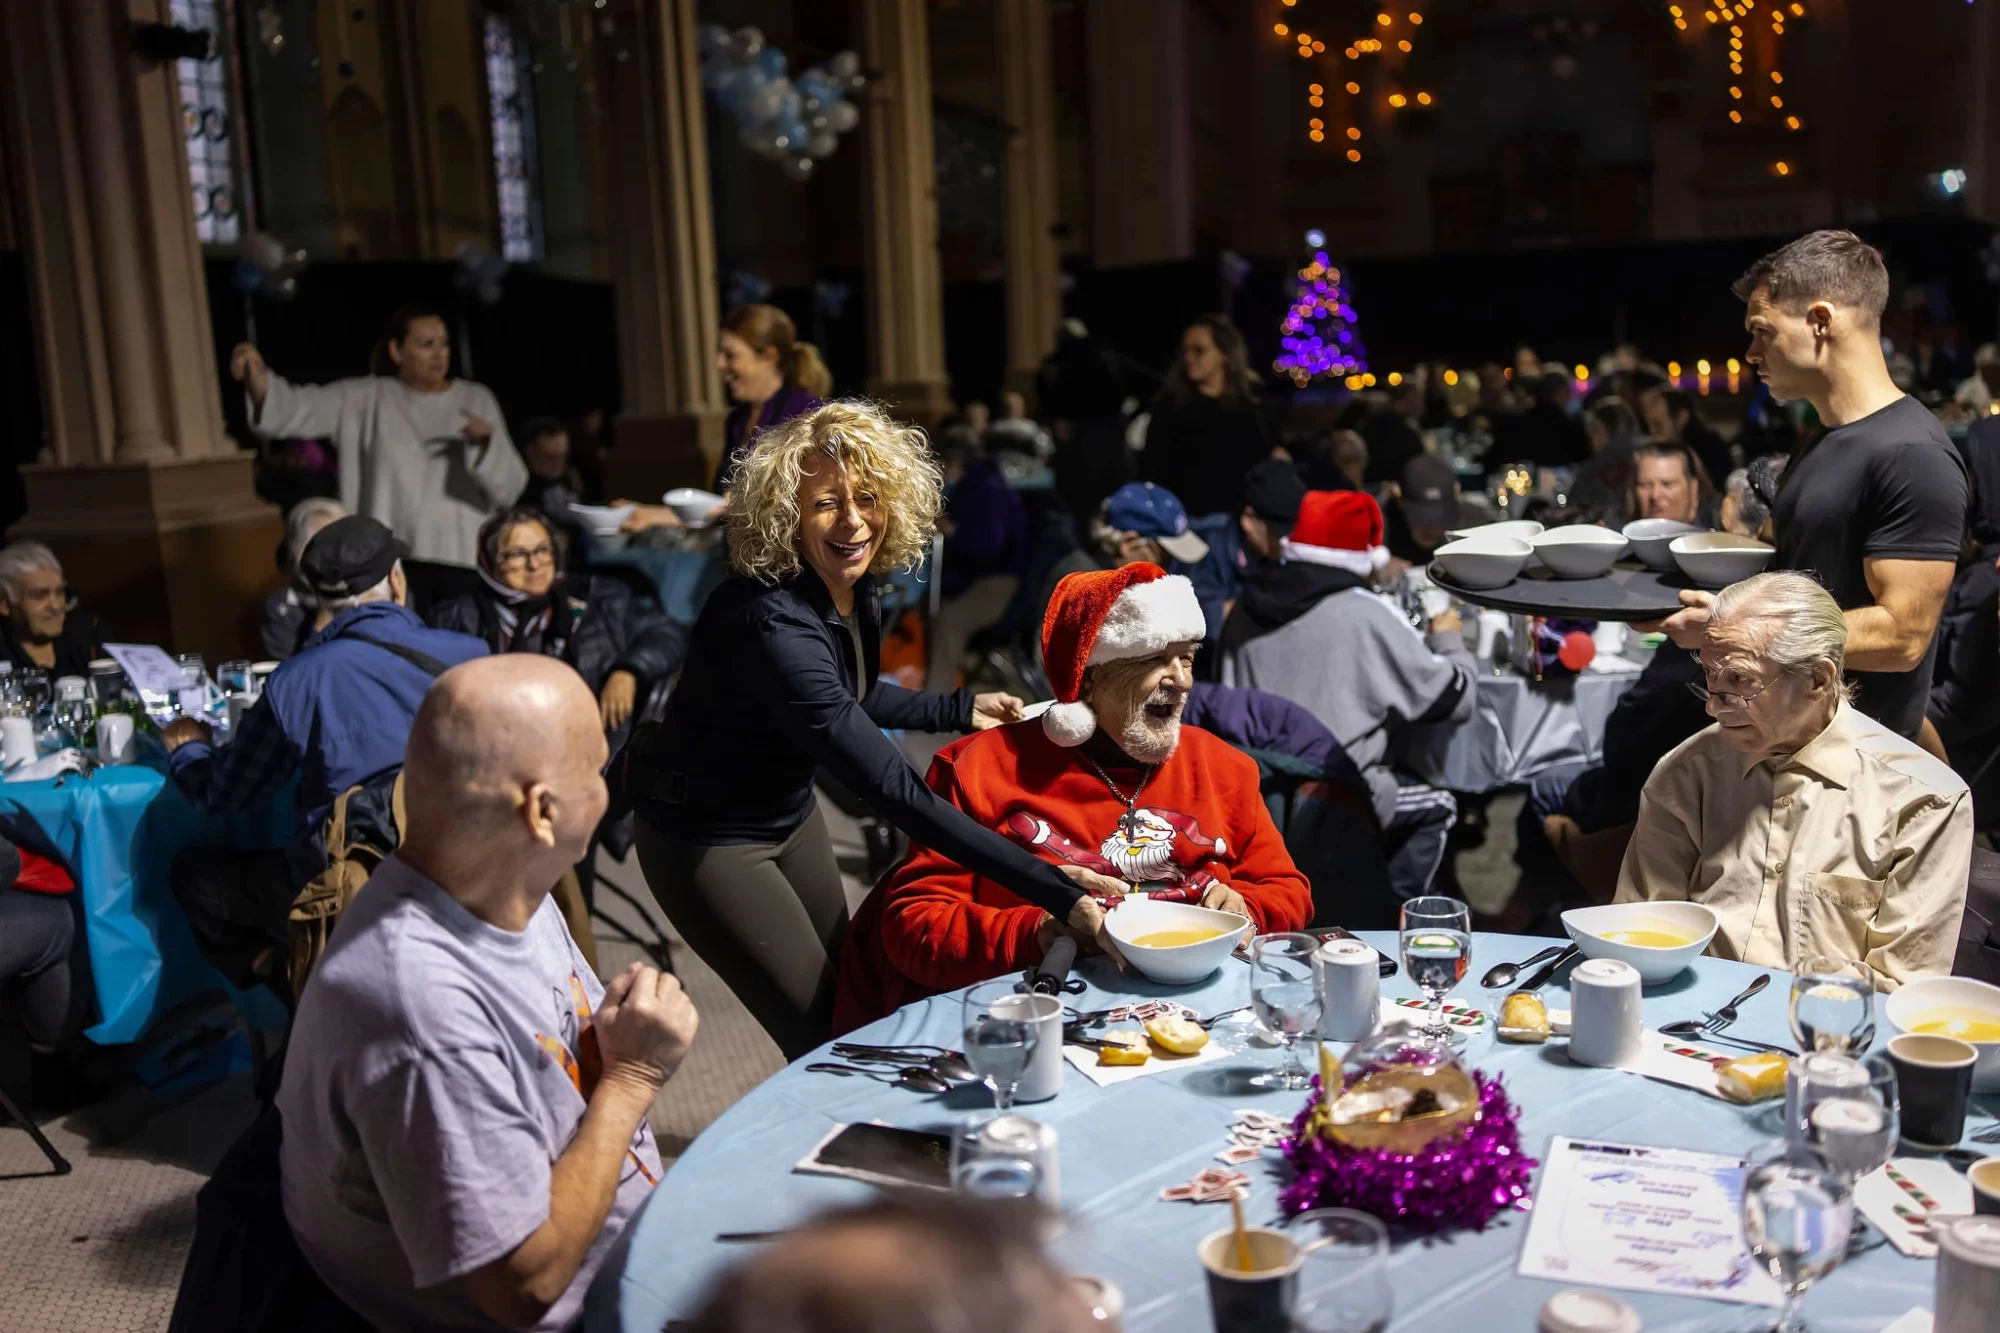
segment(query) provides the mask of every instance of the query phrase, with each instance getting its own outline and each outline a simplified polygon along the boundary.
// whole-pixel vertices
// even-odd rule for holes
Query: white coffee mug
[[[1571,1063],[1599,1067],[1619,1067],[1636,1059],[1642,1048],[1641,979],[1635,967],[1615,959],[1589,959],[1573,968],[1570,977],[1572,1025],[1568,1054]]]
[[[0,718],[0,763],[9,769],[37,758],[36,731],[33,721],[25,716],[12,715]]]
[[[1061,1089],[1063,1078],[1063,1009],[1057,997],[1040,994],[1020,994],[995,1000],[989,1007],[994,1018],[1028,1022],[1035,1028],[1035,1045],[1028,1065],[1015,1091],[1016,1102],[1038,1102],[1053,1098]]]
[[[133,718],[126,714],[112,713],[99,718],[96,723],[96,744],[98,760],[101,764],[121,764],[134,762],[136,758]]]

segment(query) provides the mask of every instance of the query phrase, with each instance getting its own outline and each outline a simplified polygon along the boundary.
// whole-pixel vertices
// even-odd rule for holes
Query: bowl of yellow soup
[[[1225,961],[1251,923],[1242,915],[1185,904],[1156,902],[1146,897],[1125,899],[1107,914],[1106,928],[1128,961],[1147,978],[1167,984],[1188,984],[1205,978]]]
[[[1706,950],[1719,924],[1713,910],[1696,903],[1664,901],[1617,904],[1569,910],[1561,915],[1566,932],[1586,957],[1614,959],[1628,963],[1638,971],[1644,985],[1670,981]]]
[[[1972,1044],[1979,1053],[1974,1072],[1975,1091],[2000,1091],[2000,987],[1965,977],[1932,977],[1906,983],[1886,998],[1883,1013],[1896,1032],[1951,1036]]]

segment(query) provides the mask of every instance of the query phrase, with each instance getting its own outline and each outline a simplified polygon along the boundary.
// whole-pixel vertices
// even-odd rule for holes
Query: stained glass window
[[[216,54],[205,62],[185,58],[176,62],[182,107],[185,140],[192,181],[192,202],[199,240],[206,245],[235,245],[241,236],[241,212],[235,154],[235,125],[223,54],[227,46],[218,0],[171,0],[171,20],[180,27],[211,32]]]
[[[529,71],[512,22],[505,15],[488,12],[484,25],[486,64],[500,227],[502,257],[510,262],[527,262],[540,258],[542,242],[538,200],[535,187],[536,169],[533,107]]]

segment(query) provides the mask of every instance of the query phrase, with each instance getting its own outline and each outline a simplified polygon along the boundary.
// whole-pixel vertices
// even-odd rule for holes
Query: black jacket
[[[574,667],[595,694],[614,670],[629,670],[638,680],[641,705],[648,688],[672,675],[687,655],[688,632],[660,612],[636,606],[628,588],[613,579],[569,575],[558,592],[552,624],[543,637],[540,651]],[[495,652],[501,651],[496,599],[483,589],[447,600],[430,608],[428,619],[432,627],[460,632],[482,639]]]
[[[69,609],[62,631],[53,642],[55,657],[53,666],[45,668],[29,656],[16,634],[11,617],[0,617],[0,644],[15,670],[47,670],[51,682],[64,676],[89,677],[89,662],[105,656],[102,646],[105,635],[104,628],[95,614],[73,604]]]
[[[1064,919],[1081,891],[1059,871],[937,797],[881,728],[963,732],[971,727],[972,694],[962,689],[950,694],[911,691],[879,681],[879,604],[872,580],[863,579],[856,589],[855,617],[863,647],[865,694],[859,694],[852,642],[823,583],[809,570],[772,586],[736,575],[711,594],[692,633],[686,666],[661,720],[636,734],[612,776],[642,818],[678,841],[700,845],[777,844],[792,834],[814,809],[813,777],[819,766],[915,840]]]
[[[1217,512],[1237,514],[1244,505],[1245,477],[1249,468],[1270,455],[1274,442],[1261,406],[1239,399],[1221,400],[1197,394],[1184,402],[1163,395],[1152,404],[1145,448],[1138,460],[1138,477],[1173,492],[1191,517]]]

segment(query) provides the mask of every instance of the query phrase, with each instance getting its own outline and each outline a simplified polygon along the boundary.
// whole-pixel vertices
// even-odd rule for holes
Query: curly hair
[[[827,458],[848,469],[857,489],[872,492],[881,508],[883,536],[869,573],[913,568],[925,558],[942,505],[943,478],[923,430],[895,422],[882,407],[862,400],[838,400],[765,431],[739,465],[726,518],[731,564],[737,572],[770,584],[800,573],[798,494],[802,479]]]

